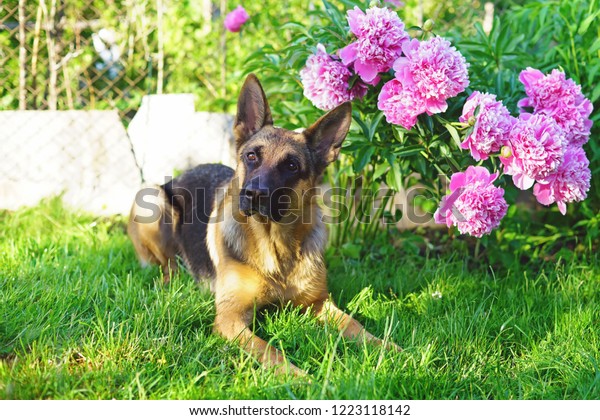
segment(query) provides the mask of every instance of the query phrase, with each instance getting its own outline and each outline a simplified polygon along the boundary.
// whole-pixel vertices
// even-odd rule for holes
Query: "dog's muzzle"
[[[269,218],[269,191],[265,189],[245,188],[240,191],[240,209],[246,216],[250,216],[257,213]]]
[[[281,194],[285,189],[276,190],[272,192],[266,189],[259,189],[245,188],[240,191],[239,204],[239,208],[242,213],[247,216],[258,214],[266,218],[276,222],[280,222],[289,209],[288,200],[281,200]]]

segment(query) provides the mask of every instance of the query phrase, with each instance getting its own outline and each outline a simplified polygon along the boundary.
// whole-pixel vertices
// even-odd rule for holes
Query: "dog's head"
[[[256,76],[252,74],[247,77],[239,97],[237,114],[234,126],[238,164],[236,174],[239,183],[239,210],[246,215],[257,214],[262,217],[279,223],[289,213],[299,213],[307,200],[307,195],[330,163],[336,160],[351,123],[351,103],[345,103],[330,111],[302,133],[274,127],[270,109],[264,92]]]

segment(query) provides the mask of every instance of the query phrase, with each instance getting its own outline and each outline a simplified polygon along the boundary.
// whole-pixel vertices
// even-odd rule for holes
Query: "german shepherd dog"
[[[344,336],[382,344],[381,340],[368,333],[360,323],[336,307],[328,293],[323,253],[327,236],[320,209],[316,202],[316,187],[326,167],[337,158],[351,123],[351,104],[345,103],[332,110],[300,134],[274,126],[266,96],[257,78],[251,74],[246,79],[239,97],[237,114],[234,124],[237,158],[237,170],[218,164],[200,165],[159,187],[137,196],[131,211],[128,231],[142,264],[152,263],[161,265],[167,283],[179,256],[196,279],[210,279],[216,305],[215,332],[237,343],[266,366],[275,367],[277,371],[301,375],[305,372],[285,360],[281,352],[254,334],[250,328],[256,310],[273,305],[282,306],[289,303],[312,311],[319,320],[335,323]],[[158,210],[161,215],[144,224],[144,214],[149,209]],[[400,349],[394,343],[385,343],[391,348]]]

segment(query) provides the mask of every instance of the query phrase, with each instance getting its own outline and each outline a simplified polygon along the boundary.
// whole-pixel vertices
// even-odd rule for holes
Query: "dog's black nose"
[[[244,195],[249,198],[254,200],[259,198],[268,196],[269,191],[266,189],[250,187],[244,189],[243,194]]]

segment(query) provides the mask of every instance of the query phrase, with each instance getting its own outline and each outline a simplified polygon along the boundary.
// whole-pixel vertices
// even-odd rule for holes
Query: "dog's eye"
[[[253,152],[248,152],[246,155],[247,160],[250,162],[256,162],[258,159],[257,155]]]
[[[299,169],[298,165],[295,161],[289,160],[291,161],[286,162],[286,168],[291,172],[297,172]]]

